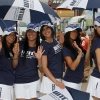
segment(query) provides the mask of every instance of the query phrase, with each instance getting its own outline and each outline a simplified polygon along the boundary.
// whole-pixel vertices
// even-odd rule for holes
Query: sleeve
[[[41,45],[43,46],[43,50],[45,50],[43,54],[44,55],[48,55],[49,51],[49,47],[44,40],[43,42],[42,40]]]
[[[92,46],[92,50],[94,51],[98,48],[100,48],[100,39],[98,38],[94,40]]]
[[[63,57],[70,56],[71,57],[72,56],[71,52],[68,48],[64,47],[63,46],[62,53]]]

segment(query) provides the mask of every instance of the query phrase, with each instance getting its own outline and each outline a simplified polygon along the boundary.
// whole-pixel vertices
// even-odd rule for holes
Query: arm
[[[42,64],[41,63],[41,59],[43,52],[44,54],[43,47],[42,46],[38,46],[37,52],[33,51],[34,54],[38,61],[38,66],[41,73],[43,73],[43,71],[41,66]]]
[[[55,83],[56,83],[56,80],[52,74],[47,67],[47,56],[45,55],[46,56],[42,56],[42,68],[44,72],[49,79]]]
[[[64,39],[64,33],[62,32],[57,33],[59,34],[59,39],[58,40],[60,44],[61,47],[63,47]]]
[[[90,36],[89,38],[87,51],[86,52],[85,58],[85,62],[87,65],[90,59],[90,54],[91,42],[93,38]]]
[[[44,55],[42,57],[42,68],[47,77],[58,86],[63,89],[64,88],[65,88],[64,84],[63,83],[56,80],[56,79],[52,74],[47,67],[47,57],[48,56]]]
[[[19,52],[19,45],[20,44],[16,43],[13,49],[14,57],[13,55],[12,64],[15,69],[16,68],[18,64]]]
[[[14,68],[16,68],[18,64],[18,56],[16,55],[14,55],[12,60],[12,64]]]
[[[38,59],[38,66],[41,73],[43,73],[41,61],[41,59]]]
[[[82,55],[82,51],[77,44],[75,40],[73,43],[73,46],[78,50],[78,54],[77,58],[73,61],[71,57],[69,56],[65,56],[64,58],[66,62],[70,68],[71,70],[75,71],[81,60]]]
[[[100,48],[97,48],[95,51],[97,62],[98,68],[100,73]]]
[[[71,70],[75,71],[81,60],[82,55],[82,51],[80,51],[76,59],[73,61],[71,57],[68,56],[64,57],[64,58],[66,62],[70,68]]]
[[[86,52],[85,59],[85,61],[84,61],[87,65],[90,60],[90,46],[88,46],[88,48]]]

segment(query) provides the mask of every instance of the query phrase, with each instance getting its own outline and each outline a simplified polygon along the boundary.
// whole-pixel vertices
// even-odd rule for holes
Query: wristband
[[[18,58],[12,58],[12,60],[18,60]]]
[[[82,58],[82,56],[77,56],[77,58]]]

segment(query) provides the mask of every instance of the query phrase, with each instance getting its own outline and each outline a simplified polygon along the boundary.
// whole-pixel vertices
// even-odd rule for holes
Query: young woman
[[[8,27],[10,28],[6,28],[4,32],[5,35],[2,37],[2,41],[0,38],[0,100],[14,100],[13,95],[13,86],[15,78],[14,74],[13,65],[12,67],[13,54],[12,50],[15,42],[16,42],[16,33],[17,33],[13,27]]]
[[[33,100],[37,100],[38,94],[37,94],[40,83],[38,72],[38,67],[36,66],[41,66],[41,58],[42,52],[43,54],[42,47],[38,45],[40,45],[39,39],[40,41],[39,37],[38,28],[39,30],[38,24],[34,23],[30,23],[27,28],[25,40],[20,42],[19,41],[19,45],[15,45],[14,50],[13,48],[14,56],[13,65],[16,69],[15,76],[15,86],[14,84],[15,91],[15,95],[17,100],[26,100],[28,99]]]
[[[68,67],[64,77],[63,82],[66,86],[79,90],[81,90],[81,84],[84,74],[84,62],[85,58],[83,53],[82,50],[81,44],[80,33],[82,30],[82,29],[77,27],[76,25],[72,24],[68,25],[65,29],[65,34],[64,39],[65,37],[64,42],[64,46],[62,51],[65,62],[66,60],[67,66]],[[89,56],[89,50],[87,50],[88,52],[87,51],[86,61],[89,60],[88,54]]]
[[[54,31],[52,27],[51,26],[50,22],[46,21],[42,21],[44,22],[41,22],[41,26],[42,26],[40,30],[40,32],[42,40],[41,45],[42,45],[44,50],[45,50],[44,54],[42,56],[42,70],[44,71],[44,75],[42,80],[40,92],[44,94],[46,94],[51,93],[54,89],[55,91],[56,86],[57,86],[63,89],[64,88],[65,88],[64,84],[61,81],[61,80],[63,73],[63,62],[61,52],[62,49],[60,45],[54,38]]]
[[[92,97],[93,95],[93,99],[96,100],[100,100],[100,16],[99,16],[95,19],[95,23],[93,24],[95,24],[94,29],[94,36],[91,47],[91,51],[93,52],[94,59],[95,67],[89,79],[88,87],[87,88],[87,92],[89,92]]]

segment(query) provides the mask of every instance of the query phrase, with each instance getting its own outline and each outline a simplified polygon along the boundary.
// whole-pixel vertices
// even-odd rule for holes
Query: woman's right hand
[[[19,43],[15,43],[13,50],[14,56],[18,57],[19,55]]]
[[[81,47],[80,49],[76,42],[75,40],[73,43],[73,46],[77,49],[79,53],[82,53]]]
[[[2,43],[1,38],[0,36],[0,52],[2,48]]]
[[[59,88],[64,89],[65,87],[64,83],[62,82],[56,81],[56,83],[55,83]]]

